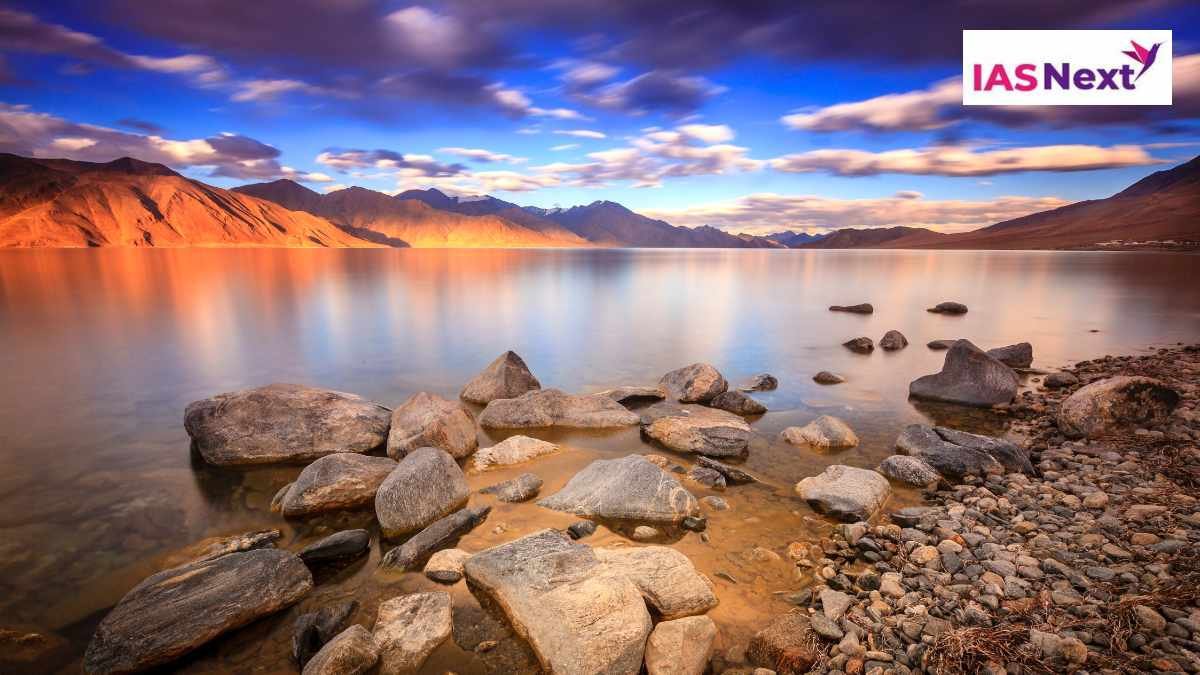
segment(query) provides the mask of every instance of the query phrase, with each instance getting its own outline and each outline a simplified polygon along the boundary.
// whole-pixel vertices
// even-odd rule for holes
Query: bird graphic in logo
[[[1144,74],[1155,61],[1158,50],[1162,43],[1156,43],[1149,50],[1135,41],[1131,40],[1132,50],[1123,51],[1124,54],[1129,56],[1142,65],[1141,70],[1134,79],[1135,82]]]

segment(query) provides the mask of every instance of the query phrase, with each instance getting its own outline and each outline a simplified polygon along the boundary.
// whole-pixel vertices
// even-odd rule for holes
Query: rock
[[[766,406],[740,391],[726,391],[714,397],[709,404],[712,408],[724,410],[742,416],[761,415],[768,411]]]
[[[648,605],[665,620],[703,614],[719,604],[711,581],[696,570],[693,564],[683,553],[667,546],[645,546],[641,547],[601,548],[594,549],[594,554],[610,570],[629,578],[638,588]]]
[[[62,636],[33,625],[23,624],[0,624],[0,671],[8,675],[32,675],[36,673],[67,672],[63,667],[71,658],[71,643]]]
[[[985,407],[1013,401],[1020,383],[1012,369],[989,356],[967,340],[959,340],[948,350],[942,370],[938,373],[921,377],[910,383],[910,397],[965,405]]]
[[[902,453],[921,459],[943,476],[957,480],[968,474],[982,476],[991,473],[1003,473],[1006,468],[1010,470],[1021,470],[1033,474],[1033,469],[1023,451],[1012,443],[998,439],[941,428],[931,428],[923,425],[915,424],[906,426],[897,439],[895,448]]]
[[[839,375],[826,371],[821,371],[812,377],[816,383],[827,385],[844,383],[846,379]]]
[[[651,629],[651,620],[639,590],[628,577],[613,572],[597,558],[590,547],[575,543],[558,532],[543,530],[517,540],[488,549],[469,558],[465,564],[465,573],[473,591],[484,595],[506,615],[514,631],[526,640],[537,655],[543,670],[556,673],[607,673],[636,675],[642,666],[645,644]]]
[[[555,388],[529,392],[514,399],[496,399],[489,403],[479,416],[480,425],[487,428],[533,428],[557,426],[580,428],[612,428],[635,425],[639,422],[639,416],[607,396],[599,394],[583,395],[569,395]]]
[[[273,547],[282,534],[278,529],[272,529],[244,533],[228,536],[208,538],[190,545],[167,557],[165,566],[172,567],[188,563],[204,562],[231,553]]]
[[[272,513],[282,513],[282,503],[288,492],[294,484],[294,481],[285,485],[278,490],[273,497],[270,503],[269,508]],[[349,453],[337,453],[341,455],[351,456]]]
[[[843,343],[843,346],[856,353],[863,354],[869,354],[873,352],[875,347],[873,341],[868,337],[858,337]]]
[[[516,398],[528,392],[540,389],[541,385],[531,372],[522,358],[512,351],[507,351],[498,357],[473,379],[465,385],[460,394],[461,399],[481,405],[485,405],[496,399],[509,399]]]
[[[893,455],[884,459],[878,467],[878,471],[887,477],[912,486],[921,487],[936,483],[941,477],[937,471],[923,460],[915,456]]]
[[[658,386],[624,386],[607,390],[598,393],[622,404],[635,403],[640,401],[663,400],[667,395],[665,388]]]
[[[312,575],[299,557],[286,551],[264,548],[230,554],[165,570],[148,577],[128,592],[99,624],[84,656],[84,669],[90,673],[133,672],[168,663],[223,634],[292,605],[313,588]]]
[[[559,446],[548,442],[522,435],[517,435],[508,438],[493,446],[479,450],[474,456],[474,465],[476,469],[481,471],[498,466],[506,466],[531,460],[547,454],[551,454],[560,450]]]
[[[900,332],[896,330],[890,330],[879,340],[879,345],[883,350],[892,351],[902,349],[908,345],[906,337]]]
[[[292,657],[302,669],[321,648],[346,628],[350,618],[358,607],[357,601],[351,600],[324,606],[316,612],[311,612],[300,615],[295,622],[292,638]]]
[[[747,451],[750,435],[750,427],[741,417],[722,410],[704,408],[692,410],[684,410],[681,414],[659,417],[643,427],[643,434],[676,452],[693,453],[717,457],[734,457],[743,455]]]
[[[736,485],[747,484],[757,482],[756,478],[750,474],[742,470],[713,459],[701,455],[696,457],[696,461],[699,466],[717,471],[725,478],[727,484],[732,485]]]
[[[380,658],[380,651],[371,633],[361,626],[353,625],[329,641],[303,668],[302,675],[358,675],[372,669]]]
[[[715,623],[705,615],[660,622],[653,628],[646,645],[645,660],[647,675],[703,675],[708,665],[717,631]]]
[[[306,547],[300,551],[299,556],[305,563],[311,567],[331,562],[340,561],[356,558],[367,553],[370,545],[370,534],[365,530],[359,529],[341,531],[324,538]]]
[[[1079,383],[1078,379],[1074,374],[1067,372],[1057,372],[1049,374],[1045,377],[1043,383],[1046,388],[1053,389],[1064,388],[1073,386]]]
[[[363,508],[372,504],[379,486],[398,464],[390,458],[343,453],[338,453],[320,458],[305,468],[283,497],[280,504],[283,515],[290,517],[300,517],[327,511]]]
[[[707,528],[707,519],[703,516],[686,516],[680,523],[681,528],[688,531],[699,532],[704,532]]]
[[[825,450],[836,450],[856,447],[860,441],[851,428],[843,421],[838,418],[827,415],[823,415],[802,427],[788,427],[781,432],[781,437],[790,444],[797,445],[806,445]]]
[[[1059,659],[1071,664],[1081,664],[1086,661],[1088,652],[1085,644],[1073,637],[1065,637],[1034,629],[1030,629],[1029,642],[1042,653],[1045,658],[1052,660]]]
[[[537,496],[544,482],[536,475],[531,473],[525,473],[513,479],[496,484],[480,490],[481,493],[495,495],[499,501],[511,503],[524,502]]]
[[[589,518],[638,521],[653,523],[679,523],[684,517],[698,514],[698,502],[676,479],[639,455],[630,455],[619,459],[594,461],[570,479],[560,491],[539,501],[540,506]]]
[[[573,539],[577,540],[591,535],[596,531],[597,527],[595,522],[588,520],[582,520],[572,523],[567,529],[568,535]]]
[[[766,373],[761,373],[752,377],[748,383],[739,388],[743,391],[774,391],[778,386],[778,380],[773,375]]]
[[[461,469],[449,454],[436,448],[420,448],[405,456],[379,487],[375,500],[376,514],[385,537],[395,537],[418,530],[462,507],[467,501],[470,491]]]
[[[380,651],[380,675],[407,675],[417,673],[421,668],[430,654],[449,637],[452,631],[452,602],[449,594],[441,591],[408,594],[390,599],[380,604],[373,634]]]
[[[846,522],[868,520],[883,504],[891,493],[888,480],[875,471],[840,465],[830,465],[819,475],[805,478],[796,485],[796,492],[817,512]]]
[[[222,394],[192,403],[186,407],[184,425],[198,452],[210,464],[225,466],[289,462],[308,462],[333,453],[365,453],[381,445],[386,439],[390,423],[390,410],[351,394],[290,384],[273,384],[268,386]]]
[[[850,305],[851,306],[834,305],[829,307],[829,311],[845,312],[863,314],[873,314],[873,306],[868,303],[860,303],[862,304]]]
[[[835,622],[841,619],[852,602],[852,598],[845,593],[835,590],[826,588],[820,592],[819,597],[825,617]]]
[[[817,648],[817,643],[808,618],[798,613],[791,613],[777,617],[751,639],[747,652],[747,657],[752,664],[770,669],[781,675],[805,675],[823,654]]]
[[[665,388],[669,399],[684,403],[707,403],[728,389],[727,381],[714,366],[704,363],[697,363],[668,372],[659,380],[659,385]]]
[[[1118,376],[1091,383],[1078,389],[1062,402],[1057,417],[1057,424],[1060,431],[1070,438],[1097,437],[1115,429],[1132,426],[1147,426],[1161,423],[1168,419],[1180,401],[1180,394],[1159,380],[1138,376]]]
[[[708,496],[701,499],[701,503],[715,511],[723,511],[730,508],[728,502],[723,498],[716,496]]]
[[[948,301],[939,303],[931,308],[927,309],[927,312],[943,314],[960,315],[968,312],[967,306],[961,303]]]
[[[844,637],[844,633],[836,623],[823,614],[814,614],[809,617],[811,630],[823,638],[832,641],[836,641],[840,640]]]
[[[724,476],[716,470],[697,466],[688,471],[687,476],[690,479],[704,486],[717,490],[724,490],[726,487],[726,482]]]
[[[1027,368],[1031,367],[1033,359],[1033,349],[1031,344],[1027,342],[1023,342],[1015,344],[987,350],[986,354],[999,361],[1010,368]]]
[[[441,518],[422,530],[399,546],[389,551],[380,562],[381,566],[405,571],[415,569],[433,553],[454,544],[458,539],[482,523],[490,512],[491,506],[465,508]]]
[[[465,561],[471,554],[461,549],[452,548],[438,551],[431,556],[425,566],[424,573],[427,578],[440,583],[451,584],[463,579],[463,565]]]
[[[927,343],[927,347],[932,350],[938,351],[941,350],[947,350],[953,346],[957,341],[956,339],[939,339],[937,340],[933,340]]]
[[[431,447],[441,449],[457,459],[467,457],[477,449],[478,443],[474,417],[461,403],[424,392],[420,392],[412,396],[393,411],[387,445],[387,454],[394,459],[400,459],[418,448]]]
[[[1140,629],[1154,635],[1158,634],[1165,630],[1167,626],[1167,621],[1163,616],[1153,609],[1144,605],[1136,605],[1132,608]]]
[[[646,525],[636,526],[630,536],[632,540],[642,542],[653,541],[661,536],[661,532],[656,528]]]

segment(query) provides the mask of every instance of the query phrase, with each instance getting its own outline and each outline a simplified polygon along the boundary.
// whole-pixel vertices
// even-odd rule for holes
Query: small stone
[[[781,437],[786,441],[794,445],[805,445],[824,450],[837,450],[855,447],[859,444],[859,439],[852,429],[841,419],[827,415],[822,415],[803,427],[788,427],[781,432]]]
[[[653,527],[645,525],[640,525],[635,528],[631,536],[635,541],[650,541],[655,539],[660,536],[659,530]]]
[[[874,342],[868,337],[858,337],[843,343],[843,346],[853,352],[860,354],[870,354],[874,349]]]
[[[821,371],[814,375],[812,379],[819,384],[828,385],[844,383],[846,378],[828,371]]]
[[[1093,509],[1103,509],[1109,503],[1109,497],[1104,491],[1096,491],[1085,496],[1082,501],[1082,505],[1086,508]]]
[[[463,563],[472,554],[460,549],[454,548],[452,549],[444,549],[433,554],[425,565],[424,572],[427,578],[439,583],[454,584],[463,578]]]
[[[842,592],[830,589],[826,589],[820,592],[820,599],[824,614],[828,618],[833,621],[837,621],[843,616],[850,605],[852,600],[850,596]]]
[[[700,499],[700,503],[715,511],[723,511],[730,508],[728,502],[723,498],[716,496],[708,496]]]
[[[581,520],[573,523],[567,528],[568,535],[573,539],[576,540],[586,537],[596,532],[597,526],[595,522],[588,520]]]
[[[837,641],[842,639],[844,633],[834,620],[832,620],[823,614],[814,614],[809,617],[811,629],[820,636],[831,641]]]
[[[1155,610],[1145,605],[1134,605],[1133,611],[1140,627],[1145,630],[1155,634],[1161,633],[1166,627],[1167,623],[1165,618]]]

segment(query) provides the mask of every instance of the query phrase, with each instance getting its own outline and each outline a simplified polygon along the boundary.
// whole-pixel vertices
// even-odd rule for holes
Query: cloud
[[[881,96],[857,102],[837,104],[808,112],[790,114],[780,119],[784,124],[793,129],[812,131],[842,131],[855,129],[878,130],[926,130],[939,128],[955,122],[942,109],[948,106],[961,106],[962,95],[960,78],[952,78],[938,83],[926,90]]]
[[[513,116],[522,117],[526,116],[543,117],[566,120],[584,120],[588,118],[577,111],[565,108],[544,108],[533,105],[532,100],[523,92],[517,89],[507,87],[501,83],[494,83],[487,87],[495,103]]]
[[[562,80],[570,86],[579,88],[588,89],[611,80],[619,73],[619,68],[605,63],[586,61],[581,62],[571,61],[562,64],[564,71],[561,76]]]
[[[238,83],[235,91],[231,97],[233,101],[239,102],[273,100],[286,93],[297,91],[306,91],[311,86],[298,80],[282,79],[274,80],[249,80]]]
[[[687,75],[677,70],[672,69],[646,72],[629,80],[596,87],[576,87],[570,94],[575,98],[591,105],[635,115],[640,115],[660,111],[678,115],[694,112],[710,98],[726,90],[701,76]]]
[[[439,153],[449,154],[480,162],[489,163],[499,162],[508,163],[519,163],[527,161],[526,158],[513,156],[514,155],[493,152],[485,149],[453,147],[445,147],[438,150]]]
[[[876,152],[848,149],[818,150],[788,155],[768,161],[775,170],[791,173],[826,172],[841,176],[867,176],[888,173],[951,176],[987,176],[1005,173],[1037,171],[1082,171],[1158,164],[1163,162],[1152,157],[1139,145],[1121,145],[1108,147],[1085,145],[1054,145],[980,151],[960,146],[936,146],[918,149],[904,149]]]
[[[579,148],[581,144],[575,143],[569,143],[567,144],[562,144],[553,146],[549,149],[556,152],[565,151]]]
[[[165,129],[156,123],[136,118],[131,118],[127,117],[116,121],[116,125],[155,135],[161,135],[165,133]]]
[[[666,220],[676,225],[696,226],[710,224],[731,231],[765,235],[783,229],[822,231],[847,227],[866,228],[903,226],[924,227],[944,232],[967,231],[1031,213],[1063,206],[1068,203],[1060,198],[1008,196],[987,200],[929,200],[917,193],[904,192],[892,197],[869,199],[838,199],[814,195],[783,195],[771,193],[752,194],[737,199],[693,206],[684,209],[643,211],[645,215]]]
[[[443,164],[426,155],[401,153],[383,149],[369,150],[329,148],[319,154],[315,161],[320,164],[345,172],[353,169],[372,168],[391,170],[407,170],[424,177],[452,176],[462,173],[465,168],[460,164]]]
[[[575,130],[553,130],[554,134],[590,139],[603,139],[607,137],[603,132],[593,130],[581,129],[577,129]]]

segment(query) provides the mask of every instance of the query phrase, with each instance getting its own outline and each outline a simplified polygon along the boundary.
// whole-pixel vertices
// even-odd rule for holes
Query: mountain
[[[800,247],[804,245],[819,241],[829,235],[825,234],[815,235],[803,232],[782,231],[768,235],[767,234],[764,238],[781,244],[786,247],[793,248]]]
[[[459,201],[436,191],[410,191],[396,197],[360,187],[351,187],[322,195],[291,181],[282,180],[238,187],[235,191],[273,201],[287,208],[305,211],[328,219],[345,230],[363,237],[402,241],[413,247],[462,248],[576,247],[590,245],[585,240],[552,223],[547,230],[532,228],[498,215],[469,215],[450,210]],[[430,201],[443,206],[431,206]]]
[[[172,247],[203,246],[340,247],[368,247],[376,245],[349,234],[323,218],[286,209],[277,204],[187,179],[162,165],[126,158],[104,163],[29,158],[0,153],[0,247],[82,247],[107,246]]]
[[[493,215],[518,224],[530,229],[557,237],[573,238],[578,236],[552,220],[540,216],[516,204],[490,196],[471,198],[461,198],[449,196],[434,188],[423,190],[408,190],[397,195],[396,199],[413,199],[421,201],[434,208],[450,211],[466,215]]]
[[[798,244],[798,248],[840,249],[853,248],[903,248],[906,246],[895,244],[910,241],[932,241],[940,237],[949,236],[926,229],[902,226],[884,228],[844,228],[836,230],[808,243]]]
[[[709,226],[691,228],[676,226],[635,213],[622,205],[611,201],[597,201],[585,206],[576,206],[566,209],[545,209],[526,207],[526,211],[536,216],[553,221],[591,242],[606,246],[629,247],[676,247],[731,248],[775,247],[760,236],[744,238]]]

